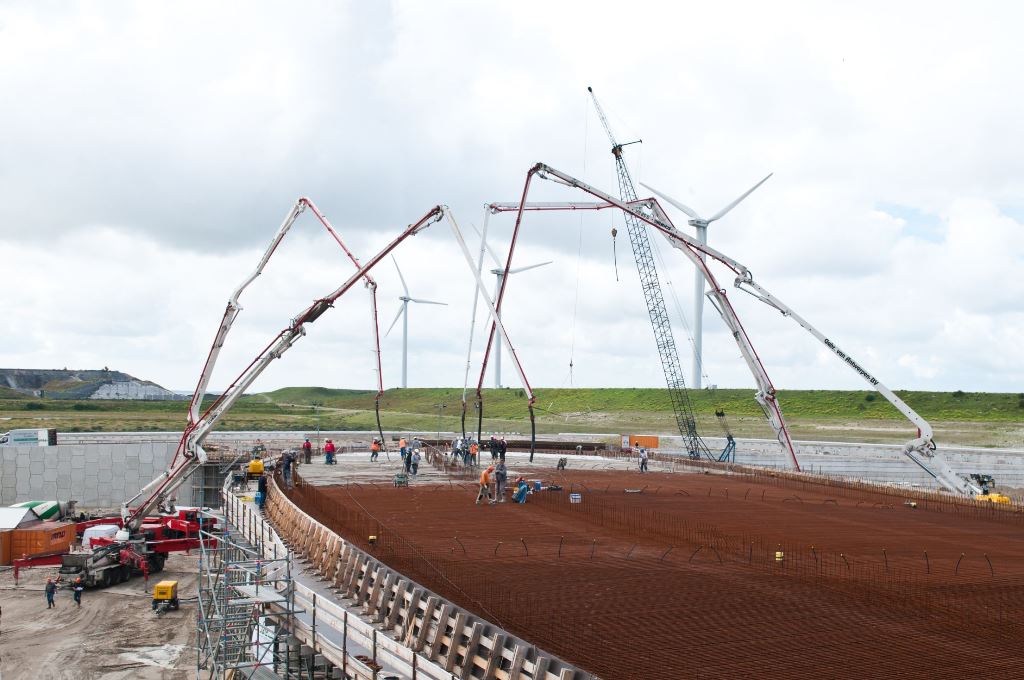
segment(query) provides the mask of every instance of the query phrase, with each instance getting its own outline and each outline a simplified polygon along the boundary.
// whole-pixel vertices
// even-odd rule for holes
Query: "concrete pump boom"
[[[724,290],[717,282],[706,263],[697,253],[701,252],[723,264],[737,274],[735,286],[788,316],[809,332],[888,400],[893,406],[919,429],[919,435],[904,446],[903,453],[947,490],[964,495],[972,496],[984,493],[982,488],[956,474],[936,451],[932,428],[927,421],[821,332],[754,281],[751,271],[738,261],[677,230],[654,198],[625,203],[569,175],[543,164],[537,164],[529,173],[584,191],[631,214],[660,231],[672,245],[693,261],[710,285],[709,296],[732,333],[759,387],[757,398],[782,444],[789,452],[795,468],[799,469],[794,448],[771,382]]]
[[[201,444],[224,415],[274,359],[279,358],[305,334],[305,326],[316,321],[323,314],[360,279],[368,279],[368,272],[404,240],[441,219],[444,213],[442,206],[436,206],[414,224],[408,226],[380,252],[363,265],[338,288],[327,295],[316,300],[294,317],[286,328],[280,331],[200,418],[198,409],[220,350],[233,321],[241,309],[237,299],[247,286],[258,277],[294,221],[311,202],[304,198],[297,202],[278,231],[256,269],[232,295],[201,376],[190,409],[190,419],[171,465],[163,474],[152,481],[134,497],[123,504],[121,510],[125,533],[136,533],[145,517],[157,508],[165,508],[176,490],[208,457]],[[128,506],[141,496],[146,499],[133,509]],[[127,536],[121,535],[118,540],[126,540]]]

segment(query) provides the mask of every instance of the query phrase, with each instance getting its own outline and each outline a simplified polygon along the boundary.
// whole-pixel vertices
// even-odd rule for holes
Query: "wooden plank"
[[[429,659],[433,660],[437,659],[441,643],[446,635],[446,630],[450,617],[450,613],[453,608],[452,604],[445,602],[442,607],[436,625],[434,635],[431,641]]]
[[[446,659],[445,666],[446,671],[452,672],[454,668],[456,659],[460,645],[461,638],[463,637],[466,624],[467,616],[466,612],[460,611],[456,616],[451,637],[448,654]]]
[[[371,605],[375,623],[379,623],[384,620],[386,613],[388,603],[392,596],[393,587],[398,578],[396,572],[388,569],[386,578],[384,581],[378,597],[373,598]]]
[[[393,632],[397,622],[398,617],[401,612],[406,611],[405,593],[411,584],[406,578],[400,578],[395,585],[394,597],[390,597],[390,605],[385,622],[385,627],[389,632]]]
[[[525,644],[516,644],[516,647],[509,673],[509,677],[515,680],[518,680],[522,672],[526,659],[528,648]]]
[[[423,647],[425,643],[433,622],[433,615],[440,601],[437,596],[432,595],[427,598],[422,619],[419,624],[419,629],[412,647],[414,651],[420,651]],[[415,626],[415,618],[411,618],[410,631],[410,636]],[[427,657],[433,659],[433,656]]]
[[[469,678],[473,669],[482,631],[482,626],[480,622],[474,622],[466,645],[464,659],[461,668],[461,678]]]
[[[409,602],[405,610],[402,625],[402,639],[405,645],[415,651],[416,647],[413,647],[413,637],[418,619],[418,614],[423,596],[423,589],[420,587],[414,587],[410,595]]]
[[[484,676],[484,680],[492,680],[500,667],[503,657],[502,652],[505,646],[507,635],[498,631],[495,635],[491,643],[490,653]]]

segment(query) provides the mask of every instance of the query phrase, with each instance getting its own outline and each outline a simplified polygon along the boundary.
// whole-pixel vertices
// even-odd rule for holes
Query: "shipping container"
[[[42,522],[29,528],[13,530],[12,553],[12,559],[18,559],[25,555],[30,556],[54,553],[67,552],[76,538],[75,526],[74,522]]]
[[[659,436],[643,435],[629,435],[629,447],[632,448],[640,447],[657,449],[659,446]]]
[[[0,530],[0,566],[9,566],[12,562],[12,552],[13,530]]]

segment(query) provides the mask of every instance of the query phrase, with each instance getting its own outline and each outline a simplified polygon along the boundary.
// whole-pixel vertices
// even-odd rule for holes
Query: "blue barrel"
[[[534,483],[534,490],[539,492],[542,488],[540,480],[535,480]]]

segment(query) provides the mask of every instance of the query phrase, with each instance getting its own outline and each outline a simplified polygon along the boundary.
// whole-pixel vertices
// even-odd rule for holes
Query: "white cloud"
[[[0,89],[9,105],[0,108],[0,245],[5,265],[0,308],[11,329],[0,347],[0,364],[15,366],[112,366],[180,389],[193,384],[228,295],[254,263],[288,207],[301,194],[317,200],[355,251],[365,258],[437,202],[451,205],[468,231],[485,202],[518,198],[526,170],[540,159],[615,193],[608,143],[584,91],[594,84],[620,140],[645,139],[626,151],[634,175],[708,214],[773,170],[772,179],[710,230],[711,243],[749,266],[759,280],[892,387],[1018,391],[1024,375],[1018,339],[1024,327],[1024,226],[1013,217],[1024,203],[1023,140],[1017,132],[1024,101],[1013,87],[1023,52],[1016,31],[1022,9],[1003,6],[997,20],[983,8],[951,5],[722,4],[668,7],[660,3],[527,3],[259,4],[22,4],[0,6]],[[524,224],[516,264],[552,259],[556,264],[514,277],[505,313],[517,350],[534,385],[564,385],[571,356],[576,385],[660,385],[661,374],[621,216],[530,216]],[[414,295],[448,301],[449,307],[417,306],[410,311],[411,385],[458,384],[463,378],[471,290],[464,264],[441,225],[398,251]],[[293,313],[351,273],[312,223],[304,222],[248,295],[217,385],[242,366]],[[365,292],[355,290],[257,385],[372,386]],[[731,288],[732,275],[717,271],[777,386],[860,388],[863,382],[788,319]],[[693,274],[681,256],[659,243],[666,266],[661,272],[687,376]],[[705,369],[712,383],[731,386],[753,385],[732,339],[706,306]],[[389,262],[379,269],[382,324],[391,323],[400,288]],[[889,205],[934,217],[941,229],[924,240]],[[400,333],[384,341],[386,381],[398,382]],[[535,182],[534,199],[583,199],[557,186]],[[507,245],[512,217],[491,221],[496,244]],[[619,227],[616,283],[609,228]],[[505,383],[516,384],[506,360]]]

